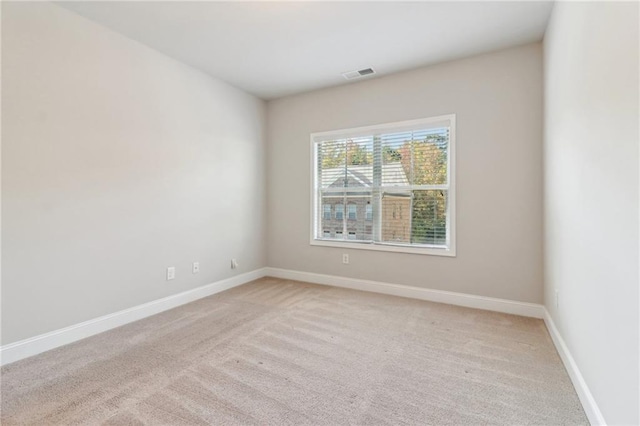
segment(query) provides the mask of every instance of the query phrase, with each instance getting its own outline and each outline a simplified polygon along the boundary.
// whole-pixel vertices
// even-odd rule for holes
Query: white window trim
[[[337,247],[343,249],[355,249],[416,254],[455,257],[456,253],[456,148],[456,114],[449,114],[435,117],[347,129],[332,131],[312,133],[310,137],[310,171],[311,177],[310,230],[310,246]],[[449,140],[448,167],[448,180],[449,178],[447,221],[449,228],[449,247],[408,245],[376,242],[348,242],[348,240],[324,240],[315,238],[315,230],[317,226],[315,213],[318,208],[317,179],[317,173],[314,173],[317,157],[315,146],[316,141],[320,139],[344,138],[370,132],[389,131],[400,131],[421,126],[434,127],[439,122],[448,123],[450,127]]]

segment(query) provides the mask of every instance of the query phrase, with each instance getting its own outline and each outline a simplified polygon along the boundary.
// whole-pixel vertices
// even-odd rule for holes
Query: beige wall
[[[538,43],[353,84],[279,99],[268,102],[268,264],[273,267],[358,278],[537,303],[542,301],[542,50]],[[457,258],[310,246],[310,133],[449,114],[457,114]],[[350,254],[350,265],[343,265],[340,258],[343,252]]]
[[[611,425],[639,424],[639,300],[638,253],[639,88],[638,3],[593,2],[589,3],[557,2],[545,38],[545,304],[575,360],[607,423]]]
[[[2,3],[2,325],[2,344],[6,344],[200,286],[239,273],[265,266],[264,139],[266,110],[264,102],[59,7],[48,3]],[[177,279],[165,282],[165,267],[176,266]],[[190,271],[192,261],[200,261],[201,273],[195,276]],[[229,266],[230,258],[237,257],[241,267],[232,273]]]

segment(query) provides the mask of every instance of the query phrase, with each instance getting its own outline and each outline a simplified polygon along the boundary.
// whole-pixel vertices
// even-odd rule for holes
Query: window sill
[[[323,239],[312,239],[310,241],[310,245],[314,246],[335,247],[346,249],[354,249],[404,253],[439,256],[452,257],[457,257],[454,249],[432,246],[426,246],[414,247],[396,244],[375,244],[363,242],[354,242]]]

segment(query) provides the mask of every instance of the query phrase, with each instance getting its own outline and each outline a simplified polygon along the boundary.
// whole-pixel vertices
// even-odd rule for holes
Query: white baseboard
[[[544,321],[551,337],[567,371],[586,414],[591,425],[606,425],[606,422],[578,367],[567,346],[555,325],[546,307],[544,310]]]
[[[268,276],[355,289],[456,305],[539,318],[543,318],[544,308],[540,305],[430,289],[311,273],[273,268],[263,268],[200,287],[77,324],[0,347],[0,365],[5,365],[118,327],[243,284],[262,277]]]
[[[537,318],[544,318],[544,306],[537,304],[507,300],[439,290],[428,289],[410,286],[328,275],[267,267],[265,275],[280,278],[361,290],[423,300],[467,307]]]
[[[110,314],[57,330],[0,347],[0,365],[4,365],[68,344],[159,313],[202,298],[206,297],[266,276],[266,268],[261,268],[190,290]]]
[[[586,383],[566,345],[544,305],[467,294],[373,281],[283,269],[266,267],[130,308],[74,325],[0,347],[0,365],[5,365],[118,327],[249,282],[267,276],[385,294],[524,316],[544,319],[547,328],[574,386],[588,418],[592,425],[607,425]]]

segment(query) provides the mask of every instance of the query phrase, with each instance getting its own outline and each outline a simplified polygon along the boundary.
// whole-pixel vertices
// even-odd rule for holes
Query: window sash
[[[381,186],[366,188],[348,187],[334,188],[318,189],[317,192],[324,194],[341,194],[346,192],[353,193],[366,193],[371,192],[376,189],[387,191],[397,191],[399,192],[415,190],[446,190],[450,189],[450,185],[414,185],[392,186]]]

